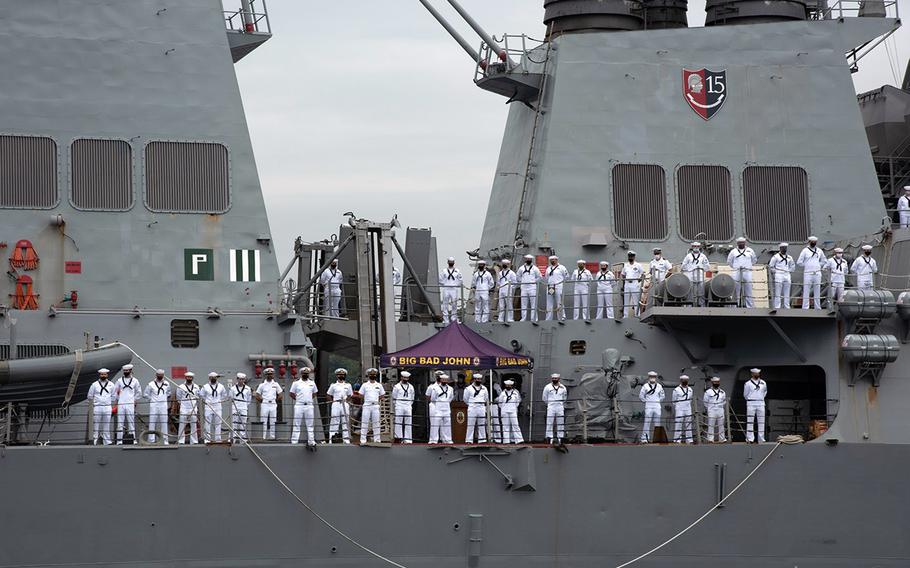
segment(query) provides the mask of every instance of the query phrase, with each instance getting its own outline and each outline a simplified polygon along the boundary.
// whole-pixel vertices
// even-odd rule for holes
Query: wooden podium
[[[464,444],[466,439],[467,419],[467,404],[461,401],[454,401],[450,403],[451,409],[451,416],[452,434],[453,442],[457,444]]]

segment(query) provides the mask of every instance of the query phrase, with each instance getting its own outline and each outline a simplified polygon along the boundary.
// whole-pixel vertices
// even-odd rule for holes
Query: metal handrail
[[[242,7],[235,11],[226,10],[223,12],[227,31],[243,33],[254,33],[271,35],[271,30],[266,0],[249,0],[249,5],[248,10]],[[255,5],[257,1],[261,2],[261,9],[256,10]]]

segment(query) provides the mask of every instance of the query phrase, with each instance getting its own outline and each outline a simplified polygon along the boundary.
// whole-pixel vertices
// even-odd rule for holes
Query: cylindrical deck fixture
[[[545,15],[544,22],[552,37],[571,32],[615,31],[641,30],[644,24],[643,11],[640,1],[635,0],[544,0]]]
[[[643,0],[645,23],[645,29],[652,29],[683,28],[688,27],[687,20],[687,0]]]
[[[807,9],[805,0],[706,0],[706,26],[719,25],[752,24],[803,20],[807,20]]]

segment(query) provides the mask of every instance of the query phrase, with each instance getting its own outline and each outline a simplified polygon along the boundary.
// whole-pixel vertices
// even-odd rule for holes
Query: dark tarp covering
[[[457,322],[453,322],[433,336],[411,347],[392,353],[382,355],[380,360],[383,367],[421,367],[439,369],[529,369],[533,367],[533,360],[528,356],[514,353],[484,338],[465,325]]]

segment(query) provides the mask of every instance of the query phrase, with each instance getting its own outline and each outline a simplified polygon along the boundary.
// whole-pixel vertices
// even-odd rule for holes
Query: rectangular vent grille
[[[721,166],[692,165],[680,167],[677,172],[678,207],[680,222],[680,234],[687,240],[701,239],[726,241],[733,237],[733,225],[732,196],[729,170]]]
[[[617,236],[624,239],[660,240],[666,237],[668,232],[665,183],[665,173],[662,167],[655,165],[629,164],[617,164],[612,170],[613,192],[614,229]]]
[[[228,151],[224,145],[211,143],[152,142],[147,145],[145,152],[146,202],[150,210],[160,212],[206,213],[224,213],[230,207]]]
[[[117,140],[78,139],[74,141],[71,149],[72,165],[72,202],[75,207],[86,210],[128,210],[132,205],[132,174],[131,149],[128,142]]]
[[[53,208],[57,203],[57,167],[56,144],[52,139],[44,137],[16,136],[0,136],[0,207],[15,208],[37,208],[44,209]]]
[[[755,241],[791,241],[798,242],[806,240],[809,234],[808,181],[806,171],[799,167],[765,166],[750,166],[743,171],[744,205],[747,237]]]
[[[199,346],[199,322],[196,320],[188,320],[176,319],[171,321],[171,343],[173,348],[195,348]]]
[[[17,356],[19,359],[30,358],[49,357],[63,355],[70,353],[70,349],[64,345],[42,344],[17,344]],[[9,360],[10,352],[10,344],[0,344],[0,360]]]

